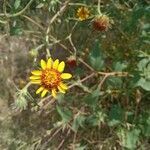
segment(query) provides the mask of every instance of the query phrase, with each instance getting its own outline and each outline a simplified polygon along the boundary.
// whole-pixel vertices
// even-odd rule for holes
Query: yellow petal
[[[53,64],[53,69],[57,69],[59,64],[59,61],[60,60],[56,59]]]
[[[31,80],[31,83],[34,84],[41,84],[41,80]]]
[[[39,87],[41,88],[37,89],[36,94],[38,94],[44,90],[44,87]]]
[[[73,76],[71,74],[67,73],[62,73],[61,76],[62,79],[69,79]]]
[[[30,76],[30,78],[29,76],[30,80],[34,80],[39,79],[42,77],[40,76]]]
[[[42,71],[38,70],[33,70],[31,73],[34,75],[42,75]]]
[[[50,57],[47,62],[47,68],[51,69],[50,68],[52,67],[52,63],[53,61]]]
[[[52,95],[55,99],[56,97],[56,92],[57,94],[56,89],[52,89]]]
[[[47,88],[46,90],[45,88],[41,94],[42,99],[46,94],[48,92]]]
[[[41,63],[41,67],[42,69],[46,69],[46,63],[42,58]]]
[[[58,85],[58,89],[61,93],[65,93],[65,90],[63,89],[59,86]]]
[[[59,85],[62,89],[67,90],[68,88],[69,87],[65,84],[61,82]]]
[[[62,61],[58,66],[58,70],[59,72],[63,72],[64,71],[65,65],[64,61]]]

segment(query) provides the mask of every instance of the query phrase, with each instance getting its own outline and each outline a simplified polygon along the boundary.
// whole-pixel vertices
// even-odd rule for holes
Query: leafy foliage
[[[149,48],[150,42],[149,33],[150,25],[148,21],[150,8],[148,0],[117,0],[103,1],[95,0],[91,1],[83,0],[29,0],[25,1],[21,0],[5,0],[0,2],[0,31],[2,36],[0,38],[0,66],[1,70],[0,79],[1,83],[0,92],[1,99],[0,105],[2,117],[0,113],[0,149],[73,149],[77,150],[94,149],[118,149],[127,149],[132,150],[141,149],[146,150],[150,149],[149,139],[150,135],[150,113],[149,109],[150,91],[150,54]],[[49,95],[42,99],[34,94],[37,86],[32,86],[28,81],[29,72],[33,68],[39,67],[39,60],[50,58],[48,57],[57,58],[66,62],[66,71],[72,73],[73,79],[68,83],[69,89],[66,94],[59,94],[56,100]],[[90,17],[82,21],[77,18],[77,10],[81,7],[86,7],[90,13]],[[100,20],[96,25],[100,26],[99,31],[93,26],[94,19],[102,15],[106,15],[109,20]],[[18,109],[12,109],[12,102]],[[20,48],[25,42],[24,49]],[[19,42],[21,38],[23,42]]]

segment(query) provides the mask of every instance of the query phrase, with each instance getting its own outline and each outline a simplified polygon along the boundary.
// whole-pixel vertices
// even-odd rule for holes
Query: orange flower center
[[[84,7],[83,9],[81,9],[80,15],[83,17],[87,15],[88,13],[85,9]]]
[[[84,20],[85,19],[87,19],[89,15],[89,13],[88,9],[87,9],[83,7],[79,9],[77,15],[79,17]]]
[[[61,79],[60,75],[61,75],[57,70],[53,69],[48,69],[48,68],[42,71],[41,79],[42,85],[43,86],[47,89],[52,89],[57,87],[61,81]]]

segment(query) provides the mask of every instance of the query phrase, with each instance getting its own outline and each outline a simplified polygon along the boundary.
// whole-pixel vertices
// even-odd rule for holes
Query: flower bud
[[[73,68],[71,67],[76,67],[77,64],[75,56],[71,56],[67,58],[67,63],[69,66],[69,67]]]

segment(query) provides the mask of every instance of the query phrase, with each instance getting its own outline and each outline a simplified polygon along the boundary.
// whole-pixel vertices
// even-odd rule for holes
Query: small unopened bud
[[[37,57],[38,53],[39,52],[35,49],[31,49],[29,52],[29,55],[32,57]]]
[[[77,64],[75,56],[71,56],[67,58],[67,64],[71,67],[76,67]]]

